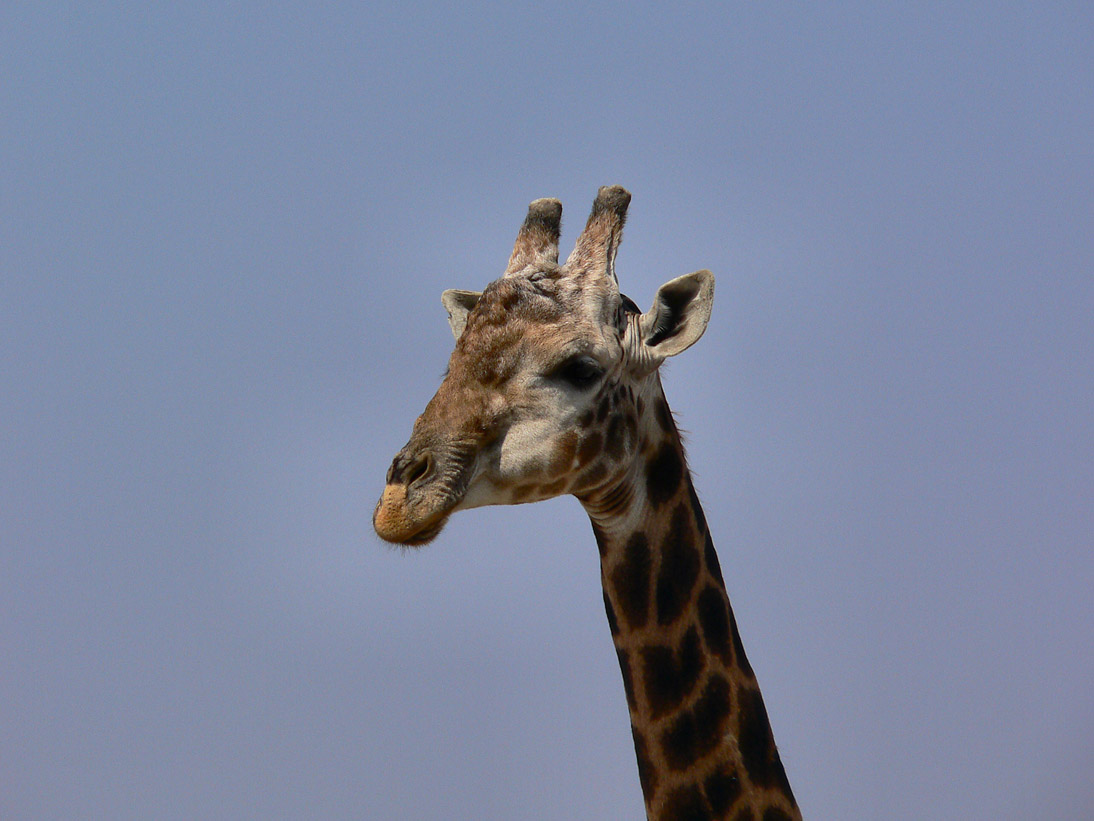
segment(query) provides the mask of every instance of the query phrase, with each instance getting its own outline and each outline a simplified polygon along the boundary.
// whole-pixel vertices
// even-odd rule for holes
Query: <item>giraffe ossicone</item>
[[[562,205],[555,199],[534,200],[519,232],[505,272],[482,292],[451,290],[441,296],[456,341],[442,385],[414,424],[410,441],[394,458],[372,523],[383,540],[417,546],[435,539],[452,513],[477,506],[532,502],[565,494],[576,495],[589,515],[600,556],[605,607],[624,682],[644,798],[649,819],[800,819],[771,731],[763,701],[739,637],[714,548],[658,374],[659,364],[693,345],[705,332],[711,313],[715,278],[706,269],[672,279],[658,290],[651,308],[643,314],[619,289],[614,265],[631,196],[624,188],[601,187],[585,227],[564,265],[557,262]]]

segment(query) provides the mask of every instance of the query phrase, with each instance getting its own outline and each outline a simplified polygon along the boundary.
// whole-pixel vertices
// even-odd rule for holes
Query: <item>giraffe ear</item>
[[[468,315],[478,302],[482,292],[451,289],[443,291],[441,301],[448,314],[450,326],[455,339],[459,339],[466,325]]]
[[[681,353],[697,341],[705,331],[711,314],[714,288],[714,277],[709,270],[701,270],[672,279],[658,290],[653,307],[640,318],[639,323],[642,345],[648,355],[656,361]]]

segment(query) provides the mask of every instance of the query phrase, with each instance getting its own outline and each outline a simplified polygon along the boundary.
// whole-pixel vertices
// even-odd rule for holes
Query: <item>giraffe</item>
[[[450,290],[441,295],[457,343],[439,389],[414,424],[409,443],[394,457],[372,522],[381,539],[406,545],[422,545],[437,537],[452,512],[477,506],[532,502],[566,494],[575,495],[588,514],[599,553],[606,615],[622,674],[647,816],[651,821],[718,819],[778,821],[801,818],[774,741],[760,690],[741,643],[709,530],[686,464],[682,442],[661,386],[658,368],[665,359],[688,349],[704,332],[711,313],[714,279],[706,269],[673,279],[658,289],[652,309],[644,313],[619,290],[614,266],[631,194],[615,185],[600,189],[585,227],[565,265],[557,263],[562,205],[552,198],[531,202],[504,274],[481,292]]]

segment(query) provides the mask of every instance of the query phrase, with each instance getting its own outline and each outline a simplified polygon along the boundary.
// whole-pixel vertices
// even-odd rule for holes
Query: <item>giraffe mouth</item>
[[[447,516],[437,522],[419,531],[409,538],[404,540],[402,544],[415,547],[426,545],[438,536],[443,529],[447,522]]]
[[[415,504],[408,498],[407,485],[388,484],[374,511],[373,524],[376,532],[384,541],[409,546],[420,546],[429,543],[441,532],[458,500],[446,500],[445,504],[438,506]]]

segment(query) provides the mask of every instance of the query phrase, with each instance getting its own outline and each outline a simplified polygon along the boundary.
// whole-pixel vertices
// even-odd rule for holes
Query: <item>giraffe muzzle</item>
[[[374,512],[373,525],[378,535],[386,541],[406,545],[424,545],[440,533],[450,515],[465,495],[470,466],[467,459],[456,453],[442,453],[431,450],[417,451],[409,445],[394,458],[388,473],[386,486]]]

